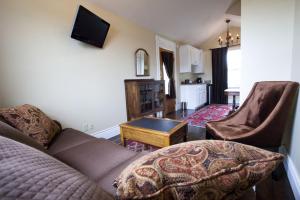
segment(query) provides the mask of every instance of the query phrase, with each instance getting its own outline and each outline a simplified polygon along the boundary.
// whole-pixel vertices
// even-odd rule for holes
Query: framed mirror
[[[136,76],[149,76],[150,74],[149,57],[149,56],[146,50],[141,48],[140,48],[136,50],[135,54],[136,72]]]

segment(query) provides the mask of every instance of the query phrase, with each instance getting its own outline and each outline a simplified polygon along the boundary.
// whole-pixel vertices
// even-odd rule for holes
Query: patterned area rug
[[[156,146],[147,145],[136,141],[128,140],[127,139],[127,144],[126,148],[132,151],[139,152],[152,152],[159,149],[159,147],[154,147]],[[109,139],[110,141],[122,146],[124,146],[121,143],[120,139],[120,135],[118,135],[114,137]]]
[[[159,147],[157,147],[150,145],[146,145],[142,143],[130,140],[128,140],[127,143],[127,149],[137,152],[147,151],[148,152],[152,152],[159,149]]]
[[[191,126],[197,126],[203,128],[205,128],[206,123],[209,121],[222,119],[228,115],[231,110],[231,106],[230,105],[216,104],[212,104],[202,108],[186,118],[186,119]]]

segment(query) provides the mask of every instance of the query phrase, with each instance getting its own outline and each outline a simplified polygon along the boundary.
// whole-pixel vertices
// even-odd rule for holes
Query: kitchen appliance
[[[213,102],[211,102],[212,98],[212,84],[207,84],[207,105],[209,105]]]
[[[202,78],[200,77],[196,79],[196,83],[202,83]]]
[[[193,82],[191,80],[187,79],[185,79],[184,83],[187,84],[191,84]]]

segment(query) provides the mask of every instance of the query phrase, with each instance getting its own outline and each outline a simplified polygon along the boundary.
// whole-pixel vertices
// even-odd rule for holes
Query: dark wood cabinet
[[[158,81],[151,79],[135,79],[131,80],[125,80],[126,105],[127,111],[127,120],[129,121],[136,118],[161,112],[164,114],[165,100],[165,90],[164,81]]]

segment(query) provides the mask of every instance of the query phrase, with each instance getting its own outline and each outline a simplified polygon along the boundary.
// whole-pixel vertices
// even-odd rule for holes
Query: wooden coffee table
[[[162,118],[156,118],[144,117],[139,119],[125,123],[120,125],[121,133],[121,141],[124,146],[126,146],[126,140],[128,139],[155,146],[158,147],[165,147],[183,141],[185,142],[187,139],[187,122]]]

